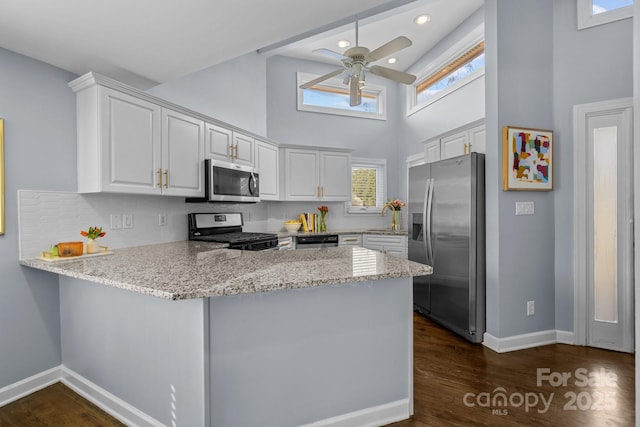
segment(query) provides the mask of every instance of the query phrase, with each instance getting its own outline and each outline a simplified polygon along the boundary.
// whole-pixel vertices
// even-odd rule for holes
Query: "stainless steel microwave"
[[[205,159],[205,192],[207,201],[212,202],[257,202],[260,200],[259,195],[259,174],[255,168],[213,159]]]

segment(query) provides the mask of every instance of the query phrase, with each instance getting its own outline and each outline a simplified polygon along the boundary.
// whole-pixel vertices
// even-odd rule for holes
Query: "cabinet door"
[[[328,201],[347,201],[351,200],[351,158],[349,153],[320,152],[320,192],[321,200]]]
[[[107,88],[103,88],[100,95],[101,109],[100,127],[102,143],[101,147],[102,165],[102,191],[110,191],[128,193],[160,193],[160,188],[156,186],[157,170],[161,165],[160,116],[160,107],[151,103]]]
[[[397,235],[381,235],[365,234],[363,237],[363,246],[370,249],[377,250],[390,255],[405,259],[408,259],[407,236]]]
[[[254,160],[253,156],[254,150],[254,138],[237,132],[233,132],[233,139],[234,151],[231,161],[235,163],[242,164],[249,166],[254,166]]]
[[[440,150],[441,146],[439,139],[425,143],[425,163],[429,163],[437,161],[441,159],[441,154]]]
[[[206,126],[206,152],[205,154],[206,158],[213,158],[221,160],[230,161],[231,153],[231,147],[233,143],[233,132],[229,129],[224,128],[219,126],[207,123]]]
[[[469,143],[467,130],[459,133],[445,137],[441,139],[441,159],[446,159],[466,154],[466,150],[465,146]]]
[[[285,200],[302,200],[313,201],[319,199],[319,152],[307,150],[285,149],[285,172],[284,176],[285,182]]]
[[[469,142],[471,145],[471,151],[479,153],[485,153],[486,145],[486,129],[484,124],[474,127],[469,130]]]
[[[163,194],[190,197],[204,197],[203,183],[204,179],[204,122],[184,114],[163,108],[162,113],[162,188]]]
[[[260,196],[261,200],[279,200],[279,150],[277,146],[262,141],[256,140],[255,149],[255,155],[256,167],[259,172],[259,176]]]

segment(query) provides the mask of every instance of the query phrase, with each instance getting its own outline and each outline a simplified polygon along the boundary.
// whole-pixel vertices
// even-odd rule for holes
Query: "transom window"
[[[362,100],[361,104],[353,107],[349,105],[350,96],[349,89],[340,78],[332,78],[306,89],[300,89],[299,86],[320,76],[303,73],[297,73],[297,107],[299,111],[306,111],[350,116],[354,117],[386,120],[386,87],[375,85],[367,82],[362,90]]]
[[[348,206],[349,213],[377,213],[379,214],[385,201],[386,191],[386,159],[362,159],[354,158],[352,161],[352,199]]]
[[[633,16],[633,0],[577,0],[578,24],[578,29],[582,29],[611,22],[622,19],[628,18]]]
[[[414,85],[409,88],[409,114],[417,111],[460,88],[484,74],[485,63],[484,46],[484,40],[478,40],[469,47],[469,45],[442,61],[440,66],[436,66],[434,70],[424,72]]]

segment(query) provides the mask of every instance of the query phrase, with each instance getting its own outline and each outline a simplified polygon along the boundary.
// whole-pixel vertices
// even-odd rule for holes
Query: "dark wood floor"
[[[61,383],[57,383],[0,408],[0,427],[56,427],[60,426],[87,427],[117,427],[126,426]]]
[[[459,426],[485,425],[496,426],[633,426],[635,417],[634,355],[592,348],[558,344],[499,354],[481,345],[471,344],[454,334],[441,328],[419,315],[414,315],[414,377],[415,415],[411,420],[395,423],[392,427]],[[548,370],[550,379],[559,381],[552,384],[544,378],[538,386],[538,368]],[[563,373],[571,374],[564,386],[560,377]],[[507,404],[502,407],[501,392],[508,397]],[[551,402],[546,410],[541,398]],[[527,409],[526,399],[531,403]]]
[[[479,345],[474,345],[441,328],[419,315],[414,316],[414,374],[415,414],[412,419],[394,424],[391,427],[420,427],[490,425],[495,426],[633,426],[635,413],[634,355],[559,344],[500,354]],[[123,426],[119,422],[63,385],[59,383],[0,408],[0,427]],[[571,375],[563,386],[561,378],[555,387],[547,379],[538,384],[538,368],[548,368],[548,378],[554,380],[564,373]],[[506,405],[501,398],[506,395]]]

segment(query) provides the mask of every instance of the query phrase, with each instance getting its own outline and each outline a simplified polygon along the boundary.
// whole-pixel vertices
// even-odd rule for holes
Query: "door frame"
[[[579,166],[587,164],[586,151],[578,149],[587,141],[587,119],[590,117],[628,112],[629,116],[629,128],[621,130],[629,136],[629,142],[633,148],[633,97],[576,105],[573,109],[574,140],[573,145],[573,182],[574,186],[573,199],[573,220],[574,318],[574,344],[579,345],[588,345],[587,326],[588,317],[587,312],[588,302],[587,297],[588,262],[587,219],[584,212],[587,207],[587,174],[584,168]],[[627,332],[624,337],[623,346],[626,351],[634,351],[634,309],[629,313],[625,305],[624,312],[619,315],[627,324]],[[634,283],[633,272],[630,277],[625,277],[621,279],[631,284],[625,290],[623,297],[628,301],[633,301]],[[633,250],[633,237],[624,243],[626,254]],[[627,261],[633,266],[633,256]],[[633,164],[628,172],[633,174]],[[633,197],[633,191],[628,196]],[[629,184],[633,185],[633,179]]]

